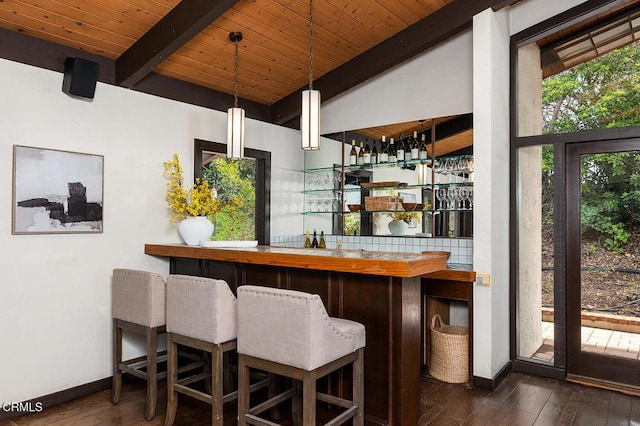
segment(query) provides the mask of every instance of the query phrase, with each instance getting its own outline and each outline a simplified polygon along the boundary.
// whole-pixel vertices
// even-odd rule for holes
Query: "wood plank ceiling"
[[[248,109],[248,116],[279,124],[294,126],[299,112],[299,92],[305,89],[309,78],[309,0],[0,0],[0,44],[11,33],[21,34],[20,43],[42,49],[34,40],[65,48],[89,59],[99,59],[113,68],[113,74],[101,80],[137,90],[149,90],[157,80],[164,86],[177,82],[183,93],[175,96],[192,103],[216,107],[227,105],[234,88],[234,45],[229,39],[229,32],[241,31],[244,37],[239,46],[239,85],[240,107],[245,103],[259,108]],[[313,5],[313,64],[314,86],[320,89],[326,101],[458,33],[471,25],[473,15],[489,7],[497,10],[518,0],[316,0]],[[0,56],[24,61],[25,51]],[[205,96],[223,96],[216,102],[208,103],[199,99]],[[62,70],[63,57],[59,64],[34,64]],[[157,89],[160,95],[170,92],[168,88]]]

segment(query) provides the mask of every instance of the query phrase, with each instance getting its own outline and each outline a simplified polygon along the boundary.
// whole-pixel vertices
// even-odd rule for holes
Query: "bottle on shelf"
[[[322,249],[326,248],[326,243],[324,235],[324,231],[321,231],[319,243],[318,244],[318,248],[322,248]]]
[[[419,149],[419,159],[422,160],[426,160],[428,157],[426,141],[426,138],[424,133],[422,133],[421,137],[421,141]]]
[[[397,162],[403,162],[405,158],[404,144],[402,140],[402,135],[400,135],[398,141],[398,145],[396,151]]]
[[[357,163],[358,152],[357,151],[355,145],[355,139],[352,139],[351,146],[352,144],[351,148],[349,160],[349,165],[356,165]]]
[[[357,165],[363,165],[364,163],[364,146],[362,140],[360,143],[360,147],[357,158]]]
[[[373,146],[371,154],[371,164],[378,164],[379,162],[379,153],[376,144],[376,140],[374,139],[372,144]]]
[[[388,148],[388,162],[391,163],[397,163],[397,158],[396,154],[395,141],[393,137],[391,137],[390,140]]]
[[[419,159],[419,144],[417,136],[417,131],[413,131],[413,137],[411,140],[410,160],[415,160]]]
[[[367,137],[366,142],[364,149],[364,156],[363,161],[364,159],[364,165],[370,165],[371,163],[371,149],[369,145],[369,141]]]
[[[407,137],[404,142],[404,160],[405,162],[409,162],[411,159],[411,144],[410,137]]]
[[[381,147],[380,151],[378,155],[378,163],[379,163],[383,164],[388,163],[389,159],[388,158],[388,146],[386,146],[386,136],[382,134],[381,141]]]
[[[311,248],[318,248],[318,243],[316,230],[314,228],[313,234],[313,238],[311,244]]]
[[[306,248],[311,248],[310,232],[307,229],[306,234],[306,236],[304,244],[305,249]]]

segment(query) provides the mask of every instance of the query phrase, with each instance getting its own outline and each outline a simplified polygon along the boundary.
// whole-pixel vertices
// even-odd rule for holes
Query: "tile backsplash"
[[[327,248],[336,249],[340,241],[344,250],[361,250],[395,252],[419,253],[430,250],[437,251],[447,251],[451,253],[448,263],[459,264],[473,264],[473,240],[469,238],[432,238],[410,237],[392,237],[386,236],[382,237],[370,236],[344,236],[326,235],[325,239]],[[273,246],[294,247],[303,247],[305,235],[283,235],[281,236],[272,236],[269,243]]]

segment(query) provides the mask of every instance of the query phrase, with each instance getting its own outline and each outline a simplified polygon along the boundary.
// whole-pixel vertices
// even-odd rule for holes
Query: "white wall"
[[[493,378],[509,361],[509,167],[509,55],[508,14],[488,9],[474,17],[474,167],[474,268],[477,272],[490,273],[490,287],[478,286],[474,287],[474,305],[479,307],[474,313],[474,340],[483,344],[474,344],[474,374],[486,378]]]
[[[472,31],[467,31],[430,50],[423,53],[323,104],[321,130],[322,134],[416,120],[468,113],[472,111]]]
[[[98,83],[93,102],[70,97],[61,91],[62,74],[0,59],[0,187],[3,193],[0,211],[1,280],[0,285],[0,334],[3,340],[0,355],[0,401],[22,401],[111,376],[111,270],[116,267],[145,269],[168,274],[167,261],[142,254],[146,242],[180,242],[175,225],[170,225],[165,199],[165,180],[162,175],[164,162],[175,152],[179,154],[185,170],[185,181],[192,179],[193,143],[195,138],[224,142],[226,138],[226,114]],[[12,144],[104,155],[104,233],[91,235],[11,235]],[[302,231],[300,188],[303,154],[299,147],[299,132],[248,119],[247,126],[247,147],[272,151],[272,234],[287,234]]]

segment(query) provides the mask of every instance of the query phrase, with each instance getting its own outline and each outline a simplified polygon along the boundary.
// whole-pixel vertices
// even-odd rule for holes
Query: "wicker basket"
[[[402,198],[395,196],[366,196],[365,199],[365,209],[368,211],[378,211],[399,210],[403,211],[404,209],[402,206]]]
[[[432,317],[431,324],[431,353],[429,373],[431,376],[441,381],[449,383],[463,383],[467,382],[469,377],[468,354],[469,349],[468,344],[468,327],[462,326],[453,326],[443,324],[441,316],[437,314]]]

